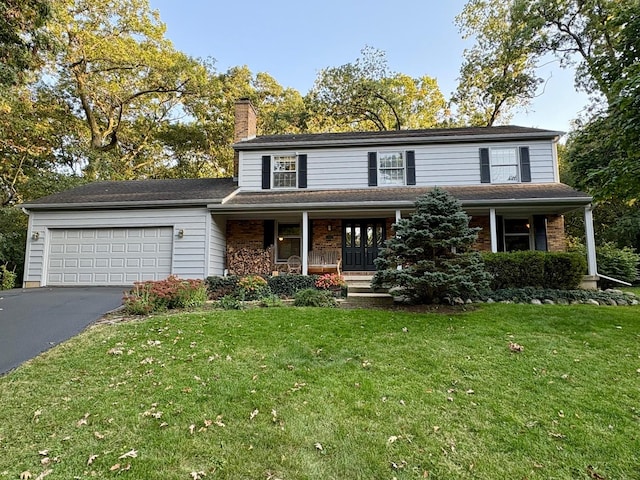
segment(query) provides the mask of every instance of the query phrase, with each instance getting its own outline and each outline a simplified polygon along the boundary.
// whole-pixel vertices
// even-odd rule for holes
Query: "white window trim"
[[[521,183],[520,151],[520,148],[517,146],[506,146],[502,147],[489,147],[489,167],[491,183],[494,184],[510,184]],[[501,165],[495,167],[502,167],[506,166],[515,165],[516,169],[516,180],[499,181],[495,181],[493,171],[494,166],[492,162],[493,158],[493,152],[499,150],[510,150],[514,151],[515,155],[515,164]]]
[[[393,187],[402,186],[406,186],[407,182],[407,167],[406,150],[390,150],[378,151],[376,160],[377,184],[379,186],[386,187],[384,186]],[[383,177],[381,173],[381,155],[391,154],[394,153],[400,153],[402,156],[402,164],[403,178],[401,184],[391,183],[385,183],[382,181]],[[384,170],[396,170],[399,168],[390,168]]]
[[[281,153],[277,154],[271,155],[270,173],[271,177],[271,189],[280,190],[292,190],[298,188],[298,170],[299,166],[298,159],[298,155],[295,153]],[[280,157],[285,158],[293,158],[295,161],[295,170],[292,172],[276,172],[275,169],[276,158]],[[276,186],[275,177],[275,173],[294,173],[295,182],[295,186],[288,186],[284,187]]]
[[[506,241],[507,237],[524,237],[524,234],[507,234],[506,229],[505,220],[521,220],[526,219],[529,225],[529,231],[528,235],[529,241],[529,251],[535,250],[535,242],[533,221],[533,217],[529,216],[520,216],[516,215],[512,216],[502,217],[502,238],[504,250],[506,253]]]

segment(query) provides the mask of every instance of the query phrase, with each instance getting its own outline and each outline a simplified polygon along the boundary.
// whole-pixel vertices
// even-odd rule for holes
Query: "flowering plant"
[[[335,273],[329,273],[321,276],[316,280],[315,284],[318,289],[327,290],[335,288],[341,288],[347,285],[342,275]]]
[[[270,292],[267,281],[261,275],[249,275],[241,278],[238,283],[245,300],[255,300],[260,299],[268,295]]]

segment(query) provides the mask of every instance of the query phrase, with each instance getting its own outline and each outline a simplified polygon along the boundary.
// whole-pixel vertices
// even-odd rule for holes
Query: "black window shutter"
[[[406,174],[406,185],[416,185],[416,174],[415,155],[415,151],[407,151],[406,154],[407,167]]]
[[[481,183],[490,183],[491,181],[490,169],[489,154],[489,148],[480,148],[480,167]]]
[[[268,154],[262,157],[262,189],[270,189],[271,169],[271,158]]]
[[[263,248],[265,249],[274,244],[275,232],[275,220],[264,220],[264,227]]]
[[[503,216],[496,216],[496,220],[497,240],[498,252],[505,252],[504,231]]]
[[[520,158],[521,182],[531,182],[531,173],[530,162],[529,147],[520,147]]]
[[[548,251],[547,237],[546,218],[544,215],[534,215],[533,218],[534,235],[535,243],[535,250],[542,251]]]
[[[377,152],[369,152],[368,157],[368,186],[377,186]]]
[[[298,157],[298,166],[297,164],[298,172],[298,188],[307,188],[307,154],[299,154]]]

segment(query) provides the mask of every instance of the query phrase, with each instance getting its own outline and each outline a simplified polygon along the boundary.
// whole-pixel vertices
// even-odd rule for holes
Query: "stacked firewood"
[[[229,247],[227,251],[227,267],[230,275],[237,275],[241,276],[253,274],[269,275],[272,271],[272,249],[271,247],[264,250],[247,248],[237,248]]]

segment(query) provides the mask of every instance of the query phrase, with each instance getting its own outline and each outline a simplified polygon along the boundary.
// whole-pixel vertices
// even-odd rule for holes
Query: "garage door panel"
[[[171,260],[173,244],[173,227],[145,227],[141,228],[60,229],[52,229],[49,233],[50,240],[47,281],[47,285],[129,285],[136,281],[164,279],[171,273]]]

